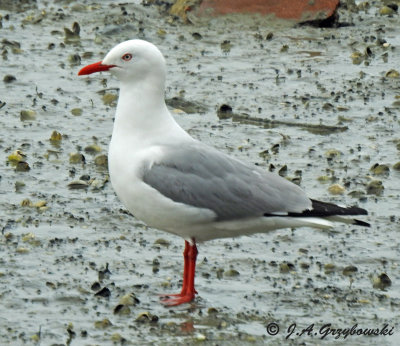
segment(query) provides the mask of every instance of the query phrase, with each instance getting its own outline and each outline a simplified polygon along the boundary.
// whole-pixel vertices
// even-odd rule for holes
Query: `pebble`
[[[233,114],[232,113],[232,107],[226,104],[223,104],[218,108],[217,115],[219,119],[227,119],[231,118]]]

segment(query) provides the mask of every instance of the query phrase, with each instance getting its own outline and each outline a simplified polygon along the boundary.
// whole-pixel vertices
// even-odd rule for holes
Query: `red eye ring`
[[[130,61],[132,58],[133,57],[132,54],[128,53],[127,53],[122,56],[122,60],[126,61]]]

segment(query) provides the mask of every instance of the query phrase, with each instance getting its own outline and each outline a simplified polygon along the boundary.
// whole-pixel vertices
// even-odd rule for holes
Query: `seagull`
[[[276,174],[246,163],[217,150],[191,137],[175,120],[167,108],[164,97],[166,78],[166,62],[160,50],[153,44],[144,40],[134,39],[117,44],[101,61],[83,67],[77,75],[84,75],[108,71],[120,81],[119,97],[108,155],[110,179],[117,196],[131,213],[151,227],[180,236],[185,240],[182,290],[178,293],[161,295],[161,302],[170,307],[193,301],[197,292],[195,288],[195,270],[197,254],[197,243],[219,238],[235,237],[267,232],[283,228],[311,227],[321,229],[333,228],[333,221],[368,227],[369,223],[347,216],[368,214],[366,210],[355,206],[343,207],[309,198],[300,187]]]

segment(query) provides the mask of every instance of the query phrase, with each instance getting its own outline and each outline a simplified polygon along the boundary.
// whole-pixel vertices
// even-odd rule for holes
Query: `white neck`
[[[132,138],[135,142],[148,143],[153,143],[160,139],[178,135],[182,135],[189,136],[176,122],[167,108],[164,98],[164,83],[156,82],[146,81],[142,83],[131,83],[121,82],[119,98],[116,114],[113,133],[126,138]]]

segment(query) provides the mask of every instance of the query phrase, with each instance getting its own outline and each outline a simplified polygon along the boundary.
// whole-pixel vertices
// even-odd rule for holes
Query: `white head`
[[[79,71],[78,75],[84,75],[102,71],[109,71],[123,83],[142,83],[148,80],[152,83],[160,83],[164,86],[166,74],[166,67],[165,60],[162,54],[156,46],[149,42],[136,39],[123,42],[114,47],[106,56],[102,61],[86,66]]]

